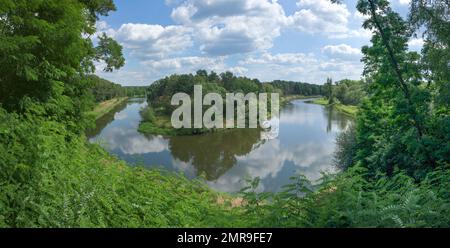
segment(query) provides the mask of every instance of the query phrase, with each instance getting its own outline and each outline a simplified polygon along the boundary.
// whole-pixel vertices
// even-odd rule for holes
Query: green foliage
[[[334,160],[333,162],[336,167],[342,170],[345,170],[354,165],[355,163],[354,159],[356,155],[358,149],[357,145],[356,132],[356,128],[352,125],[346,130],[339,134],[336,139],[336,149],[334,155]]]
[[[10,1],[0,1],[0,65],[0,104],[9,111],[25,112],[27,104],[30,100],[44,104],[46,109],[45,114],[69,125],[75,127],[78,122],[82,126],[77,129],[83,130],[83,113],[89,106],[88,87],[82,79],[82,75],[93,71],[93,64],[95,60],[105,62],[107,71],[121,67],[124,63],[120,45],[104,35],[100,37],[100,41],[96,49],[89,37],[96,32],[95,23],[100,15],[107,15],[109,11],[116,9],[111,0],[64,0],[32,1],[22,0]]]
[[[157,170],[149,170],[142,168],[133,168],[109,156],[106,152],[96,145],[88,145],[84,139],[67,131],[64,125],[35,116],[29,113],[22,117],[16,114],[9,114],[0,108],[0,184],[0,226],[11,227],[186,227],[203,226],[208,227],[232,225],[234,221],[240,222],[232,214],[232,210],[225,211],[225,206],[216,204],[218,195],[199,182],[190,181],[184,177]]]
[[[194,75],[190,74],[186,75],[173,75],[157,81],[151,85],[148,91],[148,100],[156,109],[160,108],[165,109],[167,113],[171,113],[174,109],[170,105],[171,96],[177,93],[182,92],[192,95],[193,93],[194,85],[203,85],[204,95],[213,92],[221,94],[223,97],[227,93],[280,93],[286,96],[296,95],[305,96],[320,96],[323,92],[323,86],[304,83],[277,80],[269,83],[262,83],[255,79],[251,79],[244,77],[237,77],[230,72],[226,72],[218,75],[214,72],[208,73],[207,71],[201,70]]]
[[[328,100],[328,104],[334,104],[334,99],[333,86],[333,82],[331,78],[327,78],[327,82],[325,84],[325,88],[326,96]]]
[[[145,121],[140,125],[139,130],[144,133],[149,134],[157,134],[170,135],[175,134],[180,135],[201,134],[209,132],[213,132],[217,130],[199,129],[169,130],[172,129],[164,120],[161,124],[160,119],[167,119],[178,106],[171,106],[171,99],[174,94],[182,92],[187,94],[192,97],[194,93],[194,85],[201,85],[203,88],[203,94],[214,93],[219,93],[224,99],[227,93],[241,93],[245,94],[252,93],[278,93],[286,96],[281,99],[283,104],[292,97],[315,96],[320,95],[322,90],[322,86],[309,84],[284,81],[276,81],[269,83],[262,83],[255,79],[251,79],[244,77],[237,77],[230,72],[226,72],[219,75],[213,71],[209,73],[204,70],[199,70],[196,74],[172,75],[157,81],[150,86],[148,90],[148,102],[156,117],[152,122]],[[226,108],[224,101],[224,116]],[[267,103],[270,104],[270,98]]]
[[[106,152],[96,145],[88,145],[84,139],[67,131],[65,125],[36,116],[32,113],[40,109],[37,105],[23,116],[8,113],[0,108],[0,183],[0,225],[6,227],[234,227],[448,227],[450,223],[449,188],[449,167],[443,167],[431,173],[419,184],[407,175],[400,173],[391,178],[379,175],[375,181],[366,180],[367,169],[356,167],[333,178],[327,176],[319,186],[313,186],[303,177],[294,177],[292,185],[285,186],[285,192],[277,194],[257,193],[258,181],[252,182],[251,187],[243,189],[243,205],[231,207],[228,200],[220,205],[217,200],[234,198],[213,192],[200,182],[192,181],[180,176],[161,171],[130,167],[122,162],[109,156]]]
[[[123,97],[127,95],[126,89],[121,86],[121,85],[113,83],[105,79],[99,77],[95,75],[87,75],[84,79],[85,83],[90,86],[89,87],[91,91],[91,92],[95,99],[95,102],[100,102],[110,100],[114,98],[121,97]]]
[[[418,185],[414,183],[414,179],[402,173],[397,174],[391,178],[381,175],[374,181],[365,180],[366,170],[360,167],[355,167],[335,177],[326,176],[313,192],[311,184],[303,176],[293,177],[293,184],[287,186],[285,191],[277,194],[257,193],[249,189],[257,188],[254,183],[243,195],[246,202],[244,218],[248,219],[252,226],[265,227],[330,227],[334,228],[357,227],[394,227],[398,228],[437,227],[450,227],[450,204],[449,200],[450,178],[450,168],[442,168],[428,175],[424,181]]]
[[[146,92],[148,87],[144,86],[126,86],[122,88],[124,88],[127,96],[130,97],[137,97],[142,98],[146,97]]]
[[[441,103],[442,95],[436,93],[432,87],[427,87],[426,84],[439,85],[438,81],[424,82],[424,73],[420,67],[421,56],[415,52],[407,51],[407,41],[411,37],[411,33],[406,22],[390,8],[388,1],[359,0],[357,8],[362,13],[371,17],[364,22],[364,28],[374,30],[372,45],[363,48],[365,67],[364,74],[369,82],[368,89],[369,98],[362,105],[357,126],[357,136],[358,150],[355,161],[364,165],[370,172],[372,176],[380,172],[392,175],[396,168],[403,170],[418,180],[422,180],[428,173],[440,165],[449,163],[450,151],[448,144],[449,134],[447,127],[450,123],[448,114],[445,114],[448,103]],[[423,56],[427,56],[425,49]]]
[[[140,111],[141,117],[142,115],[142,120],[145,122],[154,122],[155,120],[155,115],[153,109],[150,107],[148,107],[143,109]]]
[[[272,86],[276,91],[276,89],[281,90],[281,94],[282,93],[286,96],[292,95],[311,96],[317,96],[324,95],[324,86],[312,84],[287,81],[285,81],[277,80],[266,84]]]
[[[108,38],[104,32],[99,38],[99,44],[96,48],[96,61],[103,61],[107,64],[103,71],[111,72],[115,69],[119,69],[125,65],[125,59],[123,58],[122,47],[116,41],[109,37]]]
[[[412,0],[408,23],[390,8],[387,0],[359,0],[357,9],[368,18],[363,26],[373,31],[372,45],[363,48],[367,88],[359,82],[344,80],[333,86],[330,78],[325,86],[279,81],[263,84],[256,80],[235,76],[229,72],[218,74],[199,70],[196,75],[175,75],[156,82],[148,91],[151,107],[141,112],[147,123],[141,127],[163,133],[168,132],[157,115],[171,113],[170,98],[174,93],[183,92],[192,94],[194,84],[202,84],[205,93],[217,92],[223,95],[228,92],[279,92],[287,95],[325,95],[331,104],[336,99],[345,104],[361,104],[355,128],[341,134],[337,140],[336,164],[346,170],[336,175],[326,175],[317,183],[308,182],[304,176],[298,176],[280,193],[258,193],[260,179],[248,182],[250,186],[242,190],[243,203],[237,207],[231,204],[235,197],[214,192],[202,183],[163,171],[132,167],[110,156],[98,146],[88,144],[81,132],[88,123],[87,113],[93,102],[130,94],[121,87],[94,76],[84,76],[93,71],[93,61],[104,60],[107,72],[123,66],[122,49],[115,41],[103,35],[96,49],[87,36],[95,34],[95,23],[101,15],[116,9],[112,0],[49,0],[45,1],[3,0],[0,5],[0,131],[0,227],[407,227],[450,227],[450,145],[449,90],[450,75],[448,70],[449,46],[448,4],[436,0],[427,6],[418,0]],[[408,51],[406,42],[420,29],[424,29],[425,45],[421,54]],[[198,157],[215,160],[223,158],[223,153]],[[142,88],[132,88],[132,92],[142,92]],[[179,158],[187,157],[180,148]],[[205,130],[186,130],[189,134]],[[218,142],[229,135],[220,135]]]
[[[345,105],[351,105],[358,106],[366,95],[365,90],[365,86],[362,81],[346,80],[341,80],[343,81],[336,82],[336,86],[334,88],[334,97],[341,103]]]

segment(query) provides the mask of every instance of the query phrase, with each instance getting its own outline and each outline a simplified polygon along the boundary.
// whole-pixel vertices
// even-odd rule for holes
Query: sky
[[[103,18],[97,24],[97,33],[104,33],[118,41],[123,46],[126,66],[112,73],[103,73],[101,64],[97,65],[97,75],[125,86],[148,86],[157,80],[173,74],[194,73],[200,69],[219,72],[230,71],[237,75],[258,79],[263,82],[275,80],[287,80],[323,84],[329,76],[335,80],[348,79],[360,79],[363,69],[361,47],[369,44],[371,32],[361,28],[364,17],[356,11],[356,0],[344,0],[342,5],[334,4],[327,0],[138,0],[114,0],[118,10]],[[409,0],[391,0],[391,7],[404,16],[407,12]],[[419,49],[424,42],[420,39],[413,39],[409,44],[411,49]]]

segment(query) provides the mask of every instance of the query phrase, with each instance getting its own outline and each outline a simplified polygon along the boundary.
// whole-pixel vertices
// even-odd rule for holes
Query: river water
[[[97,121],[97,128],[87,133],[91,142],[100,144],[112,154],[136,166],[144,166],[150,168],[162,168],[172,171],[181,172],[190,178],[203,178],[210,187],[225,192],[237,192],[246,185],[246,179],[259,177],[261,181],[258,191],[277,192],[281,190],[283,185],[290,183],[290,177],[298,174],[302,174],[312,181],[319,179],[324,171],[332,172],[336,170],[332,164],[336,135],[347,128],[352,121],[350,117],[337,111],[331,107],[310,104],[305,100],[296,100],[281,110],[279,135],[277,139],[269,140],[262,140],[261,131],[256,129],[240,129],[197,136],[175,137],[166,137],[140,134],[137,129],[141,120],[139,110],[147,105],[143,99],[132,99]]]

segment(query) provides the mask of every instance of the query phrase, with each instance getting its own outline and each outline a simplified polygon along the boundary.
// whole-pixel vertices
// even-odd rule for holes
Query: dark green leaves
[[[125,64],[125,60],[122,53],[122,46],[117,43],[116,41],[109,37],[108,38],[104,32],[99,38],[99,43],[97,48],[96,46],[96,59],[99,61],[104,61],[106,65],[103,71],[111,72],[115,69],[119,69]]]

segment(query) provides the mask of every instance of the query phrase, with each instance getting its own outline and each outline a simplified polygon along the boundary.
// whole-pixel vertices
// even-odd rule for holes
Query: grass
[[[448,227],[450,222],[448,189],[450,180],[448,166],[429,174],[429,179],[415,185],[414,179],[400,173],[391,178],[382,177],[375,183],[366,180],[367,170],[357,166],[332,178],[325,178],[315,192],[311,192],[302,197],[298,197],[299,192],[309,192],[304,177],[293,177],[292,184],[286,187],[289,191],[274,195],[267,193],[256,194],[259,180],[255,180],[241,194],[228,194],[217,192],[199,180],[190,180],[182,175],[161,170],[130,166],[109,154],[99,146],[87,142],[86,138],[68,132],[64,124],[42,118],[22,118],[15,114],[8,114],[0,108],[0,179],[0,227],[81,227],[85,228],[124,227],[134,228],[151,227],[223,227],[386,227]]]
[[[0,108],[0,130],[7,130],[0,133],[0,158],[0,183],[0,227],[165,227],[232,227],[245,225],[237,215],[242,211],[233,196],[214,191],[201,181],[188,179],[181,175],[162,170],[131,166],[112,156],[98,145],[89,144],[85,138],[68,132],[63,124],[37,117],[33,119],[24,119],[12,114],[8,114]]]
[[[174,136],[180,136],[199,135],[207,133],[218,132],[224,132],[230,129],[208,129],[204,128],[200,129],[188,128],[177,129],[173,128],[169,116],[161,115],[156,115],[150,120],[145,120],[140,123],[138,130],[141,133],[151,135]]]
[[[285,96],[281,97],[280,101],[280,105],[283,106],[287,105],[290,101],[296,100],[307,99],[315,98],[319,98],[321,96],[312,96],[294,95],[287,95],[289,96]]]
[[[141,133],[151,135],[174,136],[181,136],[200,135],[208,133],[221,132],[225,132],[231,130],[231,129],[222,128],[218,129],[196,128],[189,128],[175,129],[172,125],[170,116],[163,113],[162,109],[154,110],[148,107],[141,110],[142,120],[137,130]],[[226,125],[224,122],[224,126]]]
[[[170,117],[163,114],[161,114],[161,109],[155,111],[147,109],[141,110],[141,115],[143,116],[143,120],[139,126],[138,130],[140,133],[152,135],[173,136],[196,135],[214,132],[223,132],[231,129],[205,129],[207,128],[199,129],[173,129],[171,122]],[[301,99],[305,99],[318,98],[319,96],[290,95],[281,97],[280,102],[281,107],[285,106],[291,101]]]
[[[114,108],[123,103],[129,98],[126,97],[123,97],[119,98],[114,98],[110,100],[99,103],[94,109],[94,110],[88,113],[88,115],[92,116],[96,120],[100,118],[114,109]]]
[[[153,121],[143,121],[139,126],[138,131],[145,134],[159,135],[168,136],[176,136],[177,134],[177,130],[172,127],[170,123],[170,119],[168,117],[164,116],[156,116]]]
[[[339,103],[335,103],[330,105],[328,100],[324,98],[319,98],[321,99],[316,99],[309,102],[311,103],[325,106],[329,106],[333,105],[337,110],[341,112],[355,117],[358,112],[358,107],[356,106],[350,105],[346,105]]]

